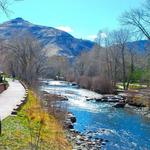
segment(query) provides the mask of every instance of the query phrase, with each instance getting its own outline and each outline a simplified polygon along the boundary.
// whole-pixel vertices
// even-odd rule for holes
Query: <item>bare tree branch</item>
[[[134,31],[138,31],[138,30],[144,34],[142,35],[145,35],[150,41],[150,8],[149,3],[150,5],[150,0],[147,0],[142,9],[131,9],[130,11],[124,12],[120,18],[120,21],[122,25],[131,26],[136,30]]]
[[[11,11],[10,12],[9,7],[13,2],[18,1],[24,1],[22,0],[0,0],[0,11],[1,9],[3,13],[4,13],[8,18]]]

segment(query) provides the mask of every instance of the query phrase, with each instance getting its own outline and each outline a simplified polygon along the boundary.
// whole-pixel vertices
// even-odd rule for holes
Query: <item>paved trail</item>
[[[0,116],[1,120],[2,120],[10,115],[13,109],[15,108],[17,104],[21,104],[20,103],[23,98],[25,94],[25,90],[21,83],[18,81],[17,80],[13,82],[14,81],[9,80],[8,83],[9,81],[9,86],[7,90],[0,94]]]

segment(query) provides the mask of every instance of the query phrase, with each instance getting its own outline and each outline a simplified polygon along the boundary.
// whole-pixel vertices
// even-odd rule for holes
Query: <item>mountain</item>
[[[127,47],[130,49],[135,49],[137,52],[142,53],[146,52],[150,46],[150,41],[148,40],[140,40],[136,41],[130,42],[127,43]]]
[[[68,33],[51,27],[42,26],[33,24],[21,18],[18,18],[11,20],[0,25],[0,38],[8,40],[16,34],[21,33],[28,32],[32,34],[41,44],[45,49],[46,47],[49,56],[55,55],[59,55],[64,56],[71,58],[77,56],[82,52],[84,51],[88,51],[94,46],[94,42],[93,42],[86,40],[78,39],[74,37]]]

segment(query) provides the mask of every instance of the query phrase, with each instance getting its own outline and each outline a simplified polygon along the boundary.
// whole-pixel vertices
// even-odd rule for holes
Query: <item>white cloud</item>
[[[66,32],[71,33],[73,32],[73,29],[71,27],[67,26],[57,26],[59,27],[55,27],[58,29]]]
[[[92,41],[93,41],[98,37],[100,37],[103,41],[103,39],[107,38],[107,34],[105,32],[101,32],[97,35],[88,35],[87,38],[88,39]]]
[[[87,38],[88,39],[92,41],[94,41],[97,37],[97,35],[88,35]]]
[[[101,32],[100,35],[102,39],[103,39],[107,38],[107,34],[103,32]]]

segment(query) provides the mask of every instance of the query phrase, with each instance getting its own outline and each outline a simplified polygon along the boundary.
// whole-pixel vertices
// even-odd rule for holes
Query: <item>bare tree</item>
[[[138,47],[136,44],[132,46],[127,45],[128,47],[127,51],[127,55],[126,59],[128,62],[128,66],[127,70],[128,68],[128,73],[127,80],[126,89],[128,89],[130,83],[133,82],[134,78],[134,73],[136,69],[137,63],[136,59],[138,54]]]
[[[143,35],[146,36],[150,41],[150,0],[147,0],[143,7],[141,9],[137,8],[138,9],[132,9],[129,11],[124,12],[120,18],[120,23],[121,21],[122,25],[129,25],[135,28],[134,32],[139,33],[145,34]]]
[[[109,73],[108,72],[109,76],[109,79],[112,80],[114,86],[116,86],[117,79],[119,79],[119,77],[120,65],[118,65],[120,62],[120,50],[117,48],[116,43],[114,36],[114,32],[109,32],[111,33],[107,34],[106,42],[105,46],[106,45],[107,62],[108,69],[107,69]]]
[[[13,74],[23,80],[30,86],[36,81],[38,77],[42,76],[43,72],[44,74],[47,68],[47,59],[45,51],[42,48],[38,42],[34,38],[29,35],[24,35],[24,38],[23,36],[21,40],[20,37],[18,37],[10,41],[10,42],[7,46],[8,51],[6,57],[6,63],[7,71],[11,74]]]
[[[123,86],[125,90],[126,88],[126,83],[127,79],[126,70],[125,55],[127,46],[127,42],[129,42],[130,38],[130,34],[128,30],[124,29],[121,29],[117,31],[114,31],[113,35],[114,37],[116,48],[117,49],[119,49],[121,53],[122,70],[122,74]]]
[[[0,0],[0,8],[8,17],[8,9],[9,1],[7,0]]]
[[[50,57],[48,61],[48,65],[49,67],[47,76],[51,78],[56,78],[57,76],[57,79],[64,78],[68,71],[70,66],[69,65],[69,61],[66,57],[60,56],[53,56],[51,57]]]
[[[11,11],[10,12],[9,7],[13,2],[17,1],[15,2],[20,1],[24,1],[22,0],[0,0],[0,10],[4,13],[6,13],[4,14],[8,17]]]

